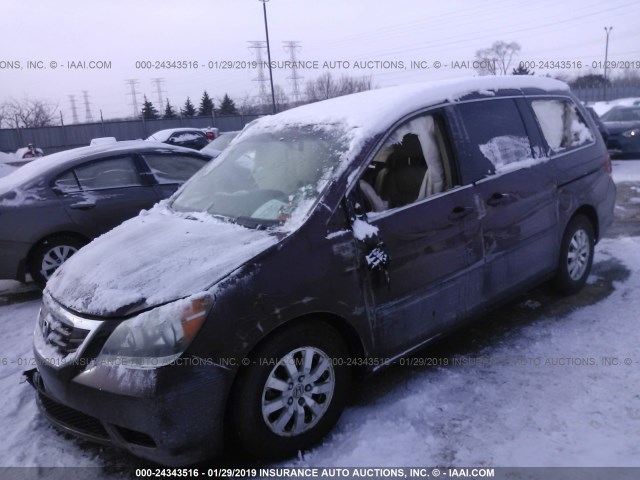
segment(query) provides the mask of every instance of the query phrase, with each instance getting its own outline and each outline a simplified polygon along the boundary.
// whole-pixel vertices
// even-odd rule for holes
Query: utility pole
[[[139,117],[139,113],[137,100],[137,96],[136,85],[140,82],[136,79],[129,79],[124,83],[130,86],[130,94],[132,98],[133,114],[135,118]]]
[[[604,27],[606,34],[605,60],[604,69],[604,99],[606,102],[607,98],[607,81],[608,59],[608,53],[609,37],[610,33],[613,28],[612,26],[608,27]]]
[[[71,104],[72,116],[72,120],[74,124],[75,124],[79,123],[77,111],[77,108],[75,102],[75,95],[68,95]]]
[[[93,122],[92,112],[91,112],[89,99],[88,92],[87,90],[83,90],[82,93],[83,93],[85,108],[85,120],[88,124]]]
[[[276,108],[274,88],[272,71],[271,62],[270,50],[269,37],[267,17],[266,4],[267,0],[260,0],[263,4],[263,9],[265,29],[267,50],[268,62],[269,73],[271,90],[272,106],[272,113],[275,114],[276,112]]]
[[[162,88],[162,84],[165,82],[164,78],[153,78],[152,81],[155,85],[156,86],[158,111],[162,112],[164,108],[164,104],[162,94],[163,92]]]
[[[291,75],[287,79],[291,81],[292,87],[292,95],[293,99],[296,104],[300,101],[300,91],[299,84],[303,77],[301,77],[298,73],[296,54],[297,50],[301,48],[298,41],[286,41],[283,42],[285,51],[288,51],[290,55],[291,67]]]

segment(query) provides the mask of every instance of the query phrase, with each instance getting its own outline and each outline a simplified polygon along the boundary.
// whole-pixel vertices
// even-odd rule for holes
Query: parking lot
[[[518,298],[443,341],[354,385],[347,409],[333,432],[321,445],[283,464],[287,466],[430,465],[544,466],[640,466],[640,396],[635,388],[640,382],[640,360],[636,346],[637,314],[640,304],[635,293],[640,285],[640,161],[615,161],[614,176],[618,190],[615,224],[597,248],[593,271],[585,290],[571,297],[559,297],[543,286]],[[117,478],[121,472],[146,463],[109,447],[98,447],[58,433],[37,411],[32,388],[22,380],[21,371],[32,368],[31,335],[39,304],[39,292],[33,287],[3,280],[0,284],[0,320],[4,333],[0,342],[3,353],[0,381],[6,404],[0,417],[4,437],[0,457],[1,466],[97,466],[103,478]],[[218,462],[237,465],[247,461],[229,454]]]

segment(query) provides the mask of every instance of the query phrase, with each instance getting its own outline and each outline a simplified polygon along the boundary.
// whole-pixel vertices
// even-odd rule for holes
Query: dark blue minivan
[[[593,262],[594,246],[612,222],[615,192],[607,150],[591,118],[562,81],[525,76],[475,78],[374,90],[304,106],[253,122],[217,158],[185,184],[171,198],[95,240],[68,260],[48,281],[34,336],[37,370],[27,372],[44,415],[67,432],[126,449],[136,455],[169,465],[183,465],[218,455],[229,441],[257,458],[288,457],[317,443],[338,420],[353,376],[373,372],[434,341],[507,298],[550,279],[560,292],[572,294],[584,285]]]

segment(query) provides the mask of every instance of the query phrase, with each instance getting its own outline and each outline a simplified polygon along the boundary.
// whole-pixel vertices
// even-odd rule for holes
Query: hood
[[[603,122],[607,129],[610,134],[617,134],[637,128],[640,128],[640,121],[613,121],[611,122]]]
[[[278,237],[271,233],[221,221],[201,214],[196,217],[175,213],[162,206],[157,206],[150,211],[146,211],[98,238],[83,248],[58,269],[49,281],[46,288],[53,298],[66,307],[79,313],[104,317],[121,316],[172,301],[207,289],[237,268],[278,241]]]

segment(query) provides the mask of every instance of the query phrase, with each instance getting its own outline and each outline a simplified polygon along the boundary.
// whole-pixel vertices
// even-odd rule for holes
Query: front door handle
[[[495,206],[505,202],[510,198],[509,194],[498,192],[496,192],[491,195],[491,197],[487,200],[487,204],[491,206]]]
[[[72,209],[85,210],[89,210],[95,207],[96,205],[95,203],[91,202],[81,202],[73,204],[72,204],[68,207]]]

